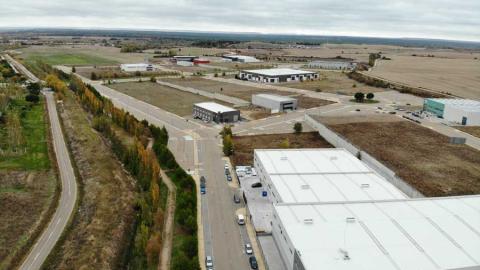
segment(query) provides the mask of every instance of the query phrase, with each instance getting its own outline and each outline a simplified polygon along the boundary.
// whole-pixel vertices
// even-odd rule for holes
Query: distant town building
[[[173,62],[182,61],[193,62],[194,60],[200,58],[197,56],[173,56],[171,60]]]
[[[281,112],[291,110],[297,110],[297,99],[286,96],[275,95],[271,94],[257,94],[252,96],[252,103],[253,105],[265,108],[270,109],[272,113]]]
[[[236,55],[222,55],[223,58],[233,62],[248,63],[250,63],[261,62],[261,61],[252,56]]]
[[[203,102],[194,104],[193,109],[193,118],[201,119],[208,122],[213,121],[217,123],[226,123],[237,122],[240,118],[240,111],[214,102]]]
[[[120,66],[121,70],[127,72],[146,71],[153,71],[154,69],[152,64],[139,63],[137,64],[121,64]]]
[[[239,79],[253,81],[263,83],[268,83],[291,82],[309,80],[316,79],[319,77],[318,73],[310,71],[298,70],[286,68],[277,68],[273,69],[268,69],[248,70],[244,70],[240,71],[239,75]]]
[[[352,70],[356,68],[357,64],[357,63],[350,61],[344,61],[330,60],[332,61],[326,60],[318,60],[310,62],[307,66],[310,68],[314,68],[330,70]]]
[[[456,99],[434,98],[428,98],[424,100],[423,110],[431,113],[450,122],[465,125],[475,126],[480,125],[480,102],[475,100],[463,99]]]

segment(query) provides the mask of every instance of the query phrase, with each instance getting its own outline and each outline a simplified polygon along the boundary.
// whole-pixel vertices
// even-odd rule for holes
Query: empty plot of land
[[[161,80],[185,87],[190,87],[209,92],[222,94],[242,99],[251,102],[251,98],[253,94],[267,93],[272,94],[288,96],[291,96],[298,99],[298,106],[302,108],[311,108],[331,104],[332,102],[325,100],[308,97],[291,92],[258,88],[244,85],[222,82],[200,78],[167,78]]]
[[[285,142],[288,141],[289,148],[331,148],[332,146],[316,132],[304,132],[306,133],[294,134],[290,133],[282,134],[250,135],[252,136],[233,136],[234,147],[235,151],[232,160],[235,165],[253,165],[253,155],[254,149],[268,149],[285,148]]]
[[[439,92],[450,93],[461,97],[479,99],[480,97],[480,60],[474,60],[473,56],[469,59],[429,57],[397,56],[392,56],[392,60],[379,60],[377,64],[368,74],[395,82],[406,84],[413,87],[421,87]]]
[[[288,87],[322,92],[334,93],[348,95],[352,95],[357,92],[370,93],[385,91],[385,89],[372,87],[358,82],[347,77],[346,73],[331,71],[319,71],[320,79],[316,80],[300,82],[285,83],[281,84]]]
[[[396,172],[399,176],[426,196],[445,196],[475,194],[480,194],[480,152],[466,145],[455,145],[449,143],[449,138],[429,129],[407,121],[399,121],[353,122],[347,121],[321,121],[327,124],[331,129],[345,137],[351,142],[377,159]]]
[[[181,116],[191,116],[193,109],[193,104],[198,102],[213,101],[224,104],[231,107],[231,104],[227,104],[198,95],[178,90],[152,82],[129,82],[127,83],[110,84],[109,87],[140,100],[144,101],[158,107]]]
[[[459,127],[455,127],[455,128],[467,133],[473,136],[480,138],[480,126],[457,126]]]

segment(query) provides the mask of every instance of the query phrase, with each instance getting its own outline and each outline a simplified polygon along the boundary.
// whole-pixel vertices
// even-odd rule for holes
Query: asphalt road
[[[36,76],[27,69],[21,64],[10,56],[11,55],[5,54],[5,57],[7,61],[8,61],[14,66],[30,80],[33,82],[38,82],[39,80]]]
[[[77,183],[67,147],[63,135],[59,120],[54,97],[52,92],[45,92],[50,123],[54,149],[56,156],[62,187],[60,198],[57,208],[50,222],[42,234],[38,239],[19,269],[24,270],[32,270],[39,269],[59,239],[71,216],[74,208],[77,196]]]

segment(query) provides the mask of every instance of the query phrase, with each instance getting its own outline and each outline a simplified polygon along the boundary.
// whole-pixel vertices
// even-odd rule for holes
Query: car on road
[[[256,259],[255,256],[251,256],[249,259],[250,267],[253,269],[258,269],[258,264]]]
[[[227,182],[228,181],[232,181],[232,179],[231,175],[226,175]]]
[[[200,188],[201,194],[206,194],[206,180],[204,176],[201,176],[200,181]]]
[[[261,182],[258,182],[254,183],[250,186],[253,188],[258,188],[262,187],[262,183]]]
[[[240,225],[244,225],[245,223],[245,218],[242,214],[238,214],[237,217],[237,223]]]
[[[248,243],[246,244],[245,245],[245,251],[247,255],[251,255],[253,254],[253,250],[251,245],[252,244]]]
[[[207,268],[212,268],[213,270],[213,260],[211,256],[206,256],[205,261],[205,263]]]
[[[237,204],[241,202],[240,197],[236,192],[233,197],[234,202],[237,203]]]

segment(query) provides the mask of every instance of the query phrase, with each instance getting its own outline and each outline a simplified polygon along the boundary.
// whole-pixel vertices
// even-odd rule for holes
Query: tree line
[[[113,151],[122,162],[127,170],[135,177],[139,191],[139,197],[136,204],[137,213],[135,231],[131,241],[129,251],[125,259],[128,269],[153,269],[157,267],[161,242],[161,233],[163,226],[163,210],[160,206],[160,168],[164,169],[177,187],[177,202],[175,216],[176,231],[180,231],[184,234],[182,244],[173,250],[172,257],[172,269],[199,269],[198,260],[197,222],[195,181],[178,164],[173,155],[167,147],[168,139],[168,133],[165,127],[160,128],[149,123],[145,120],[140,121],[128,112],[114,106],[110,100],[102,96],[94,87],[85,84],[73,74],[69,79],[69,89],[75,92],[84,109],[93,115],[93,127],[109,139]],[[114,126],[119,127],[135,138],[135,142],[132,147],[125,145],[114,130]],[[151,139],[154,143],[150,150],[147,146]]]

